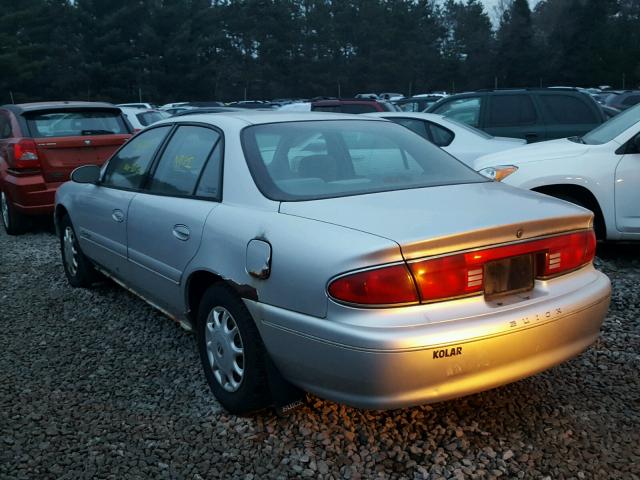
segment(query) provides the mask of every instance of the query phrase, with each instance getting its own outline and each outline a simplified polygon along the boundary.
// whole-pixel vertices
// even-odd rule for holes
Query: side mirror
[[[85,165],[77,168],[72,172],[70,177],[73,182],[80,183],[90,183],[95,184],[99,181],[100,177],[100,167],[93,165]]]

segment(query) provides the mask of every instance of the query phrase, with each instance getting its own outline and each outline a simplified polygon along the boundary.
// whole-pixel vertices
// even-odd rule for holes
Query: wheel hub
[[[77,250],[75,244],[75,236],[73,230],[70,226],[67,226],[64,231],[63,240],[63,253],[65,264],[69,272],[72,276],[76,276],[78,269],[78,259]]]
[[[238,327],[231,313],[223,307],[218,306],[211,310],[206,322],[205,336],[208,360],[216,381],[228,392],[235,392],[240,388],[244,375],[244,348]]]

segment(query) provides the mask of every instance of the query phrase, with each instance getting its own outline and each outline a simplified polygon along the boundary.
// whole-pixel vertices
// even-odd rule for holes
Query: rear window
[[[36,138],[49,137],[58,137],[92,135],[123,134],[128,134],[129,132],[119,112],[99,110],[75,110],[73,111],[64,111],[33,113],[26,116],[28,126],[32,136]]]
[[[251,172],[258,187],[268,198],[279,201],[310,200],[385,191],[453,184],[482,182],[487,180],[431,143],[402,126],[389,122],[347,120],[288,122],[251,126],[242,132],[242,143]]]
[[[530,97],[526,95],[495,95],[490,97],[490,101],[487,124],[488,127],[506,127],[522,125],[531,125],[536,123],[537,117],[534,105]]]
[[[585,102],[573,96],[565,95],[542,95],[538,97],[542,105],[551,124],[596,124],[601,122],[594,110],[590,108]]]

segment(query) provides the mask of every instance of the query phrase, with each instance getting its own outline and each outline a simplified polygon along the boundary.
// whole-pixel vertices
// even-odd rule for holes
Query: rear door
[[[118,277],[125,279],[128,273],[127,250],[127,218],[131,201],[142,186],[154,158],[172,127],[167,125],[153,128],[138,135],[113,156],[105,168],[101,181],[96,185],[85,185],[74,206],[74,223],[79,229],[79,239],[83,252],[96,262]]]
[[[218,204],[221,194],[222,141],[220,132],[211,127],[194,124],[181,124],[175,131],[159,159],[144,189],[132,200],[129,210],[127,229],[131,286],[158,305],[170,312],[178,312],[183,304],[180,287],[184,270],[199,248],[205,223],[208,217]]]
[[[543,119],[530,95],[523,93],[495,93],[488,96],[488,101],[483,130],[494,136],[518,138],[526,139],[528,143],[547,140],[547,133]]]
[[[119,147],[130,137],[130,133],[118,109],[75,109],[71,110],[28,112],[25,116],[30,134],[36,142],[44,178],[46,182],[62,182],[68,180],[71,171],[81,165],[90,164],[101,165]]]
[[[547,131],[547,139],[565,138],[575,136],[581,136],[601,124],[605,120],[595,101],[583,94],[571,94],[555,92],[537,92],[535,96],[545,119]]]

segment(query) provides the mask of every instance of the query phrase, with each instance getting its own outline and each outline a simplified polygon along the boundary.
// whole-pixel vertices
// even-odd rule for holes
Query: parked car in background
[[[432,105],[444,98],[442,95],[419,95],[411,97],[400,99],[393,101],[394,104],[398,106],[400,110],[407,112],[423,112]]]
[[[120,107],[125,107],[143,109],[153,109],[157,108],[157,106],[153,104],[139,102],[141,103],[128,103],[118,104],[115,106]]]
[[[179,113],[196,109],[196,107],[192,107],[185,105],[184,106],[174,107],[164,109],[163,111],[167,112],[169,115],[173,116]]]
[[[619,110],[625,110],[636,105],[640,102],[640,91],[635,90],[628,90],[617,94],[613,94],[607,97],[605,101],[606,106],[615,108]]]
[[[165,110],[183,106],[188,105],[189,102],[176,102],[172,103],[169,103],[165,104],[158,108],[161,110]]]
[[[216,398],[229,412],[244,413],[268,406],[287,382],[325,398],[365,408],[395,408],[443,400],[499,386],[542,371],[578,354],[596,340],[610,300],[610,280],[592,266],[595,244],[590,211],[550,197],[492,182],[401,125],[371,117],[312,113],[253,112],[230,115],[206,115],[172,118],[147,128],[122,147],[102,169],[92,166],[80,167],[58,192],[55,215],[65,273],[72,286],[91,286],[96,270],[109,275],[169,315],[194,328],[204,374]]]
[[[640,105],[621,113],[584,136],[539,143],[523,147],[513,152],[500,153],[479,158],[474,167],[490,177],[511,185],[548,194],[581,205],[595,213],[595,229],[599,238],[610,240],[640,240]]]
[[[398,111],[398,109],[394,104],[386,101],[358,98],[356,99],[333,99],[317,100],[309,102],[304,102],[288,104],[281,107],[279,111],[286,112],[299,111],[297,112],[308,111],[315,111],[339,113],[360,114],[366,113],[381,112]]]
[[[354,99],[320,100],[311,103],[311,110],[316,111],[340,113],[348,113],[353,114],[370,113],[378,111],[397,111],[397,107],[388,101],[359,98]]]
[[[199,115],[207,113],[218,113],[239,112],[246,111],[246,109],[239,108],[233,107],[210,107],[204,108],[191,109],[178,113],[173,116],[179,116],[181,117],[187,115]]]
[[[616,109],[616,108],[605,105],[599,104],[599,106],[607,119],[607,120],[615,116],[620,113],[620,110]]]
[[[379,98],[378,94],[374,93],[359,93],[355,95],[354,98],[361,99],[365,99],[378,100]]]
[[[397,100],[404,98],[404,94],[400,93],[395,93],[389,92],[387,93],[380,93],[378,96],[379,99],[384,100],[390,101]]]
[[[525,89],[483,90],[453,95],[445,98],[428,108],[426,112],[441,114],[480,129],[494,136],[524,138],[529,143],[558,138],[583,135],[605,121],[606,116],[591,97],[574,89],[566,88],[554,88],[540,89]]]
[[[134,131],[138,131],[156,122],[171,116],[171,114],[166,111],[155,109],[143,109],[128,107],[120,107],[121,110]]]
[[[131,136],[131,131],[119,108],[107,103],[89,102],[64,102],[60,101],[0,106],[0,203],[3,225],[8,234],[21,234],[28,226],[28,216],[50,214],[53,210],[55,192],[62,183],[68,180],[72,170],[79,166],[87,164],[100,165]]]
[[[368,115],[387,119],[404,126],[441,148],[468,165],[473,166],[473,162],[479,157],[487,154],[516,148],[526,144],[525,140],[521,139],[501,137],[494,137],[482,131],[440,115],[423,113],[395,112],[386,112],[384,113],[373,113]]]

